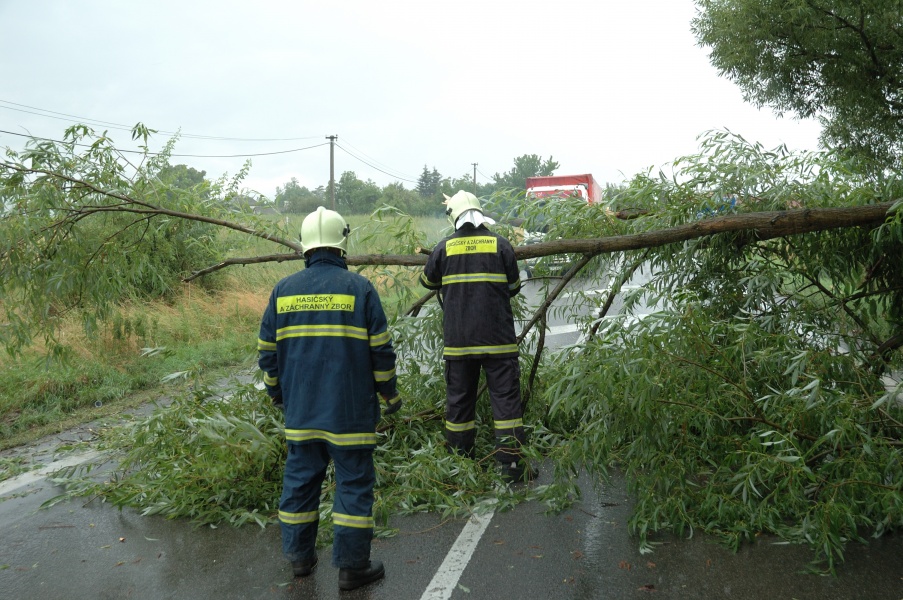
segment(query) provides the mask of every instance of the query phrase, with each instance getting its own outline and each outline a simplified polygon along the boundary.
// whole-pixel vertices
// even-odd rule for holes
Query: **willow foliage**
[[[548,429],[571,433],[572,460],[603,472],[609,461],[625,470],[638,503],[630,524],[645,546],[653,542],[652,532],[666,530],[687,534],[697,530],[718,535],[734,546],[763,532],[810,545],[828,569],[833,569],[847,542],[898,530],[903,524],[903,405],[900,385],[903,332],[903,229],[899,204],[891,219],[875,230],[844,229],[763,241],[747,235],[724,235],[653,250],[647,258],[652,280],[626,300],[626,311],[641,300],[664,308],[644,319],[607,319],[586,343],[551,357],[543,372]],[[900,198],[903,187],[896,174],[858,176],[848,164],[826,155],[794,155],[783,150],[769,151],[726,134],[713,134],[703,142],[701,154],[677,161],[675,177],[638,176],[616,196],[617,202],[651,211],[643,227],[669,225],[729,212],[859,205]]]
[[[781,113],[788,112],[803,117],[818,116],[824,127],[822,138],[833,146],[880,158],[887,164],[898,164],[903,150],[903,108],[900,101],[900,90],[903,83],[903,45],[900,41],[901,7],[898,0],[858,0],[854,1],[820,0],[695,0],[699,10],[691,25],[698,42],[710,49],[710,60],[720,73],[737,84],[747,100],[758,106],[768,106]]]
[[[187,519],[199,525],[256,523],[261,526],[276,523],[285,455],[282,415],[256,385],[231,383],[224,389],[200,388],[156,409],[151,416],[103,432],[101,447],[106,452],[96,463],[70,468],[56,474],[55,482],[65,487],[67,492],[46,502],[47,507],[72,496],[97,497],[120,508],[131,507],[144,514]],[[402,411],[379,422],[379,441],[374,456],[377,477],[375,511],[378,536],[392,535],[390,516],[429,511],[445,517],[462,516],[489,504],[503,510],[529,499],[544,503],[551,511],[563,508],[579,497],[580,491],[569,477],[543,486],[506,486],[495,466],[491,407],[485,397],[478,406],[477,461],[449,454],[444,443],[444,395],[441,311],[434,301],[417,316],[396,315],[389,324],[398,357],[399,387],[404,403]],[[381,225],[381,218],[393,210],[379,210],[374,216],[375,231],[368,226],[359,232],[362,239],[389,231],[392,244],[401,249],[429,241],[412,228],[411,217],[395,215]],[[412,271],[370,266],[361,270],[380,287],[380,293],[411,300],[408,284]],[[331,516],[335,482],[331,466],[321,495],[319,543],[330,543],[332,535]],[[537,427],[533,445],[525,451],[534,462],[554,453],[556,437]],[[518,313],[523,317],[524,305],[517,302]]]
[[[441,421],[443,406],[440,309],[433,301],[416,314],[398,315],[390,325],[398,352],[405,409],[379,426],[377,516],[383,527],[389,514],[426,510],[456,516],[490,500],[505,506],[533,497],[556,509],[576,499],[575,475],[586,470],[603,482],[610,468],[624,470],[637,505],[630,523],[644,549],[653,547],[657,531],[714,533],[734,546],[763,533],[810,545],[826,568],[833,570],[848,542],[899,530],[903,524],[903,404],[898,383],[903,362],[903,225],[898,202],[883,225],[874,229],[847,228],[762,241],[747,232],[702,237],[678,244],[611,256],[571,257],[588,277],[599,277],[624,300],[619,315],[609,314],[609,294],[575,294],[557,310],[578,320],[578,305],[596,307],[581,322],[583,336],[578,344],[552,352],[544,348],[541,334],[526,335],[522,347],[522,382],[529,393],[530,456],[554,474],[553,485],[512,489],[502,486],[494,470],[488,401],[479,404],[478,462],[446,454]],[[641,174],[609,193],[608,208],[627,210],[639,218],[621,221],[599,207],[569,201],[540,205],[503,193],[489,199],[496,210],[522,219],[528,230],[543,230],[547,239],[615,235],[657,230],[726,214],[872,204],[900,199],[903,186],[898,173],[866,169],[827,154],[793,154],[782,148],[768,150],[726,133],[711,133],[702,140],[700,153],[674,162],[672,174]],[[236,388],[228,401],[204,394],[177,402],[110,442],[124,457],[110,485],[70,472],[65,478],[77,493],[99,494],[117,504],[202,522],[273,521],[283,449],[278,416],[260,391]],[[403,298],[412,273],[406,269],[364,268],[383,294]],[[430,241],[402,220],[387,241],[407,252]],[[653,276],[642,288],[628,292],[621,287],[639,265]],[[327,525],[331,488],[327,486],[320,509]],[[659,307],[645,318],[629,318],[642,305]],[[523,323],[531,316],[518,300],[516,317]],[[543,277],[543,293],[550,293],[559,281]],[[522,232],[506,231],[516,243]]]
[[[134,128],[132,138],[143,144],[143,152],[128,155],[115,147],[112,139],[81,124],[66,129],[62,140],[31,139],[23,150],[8,150],[0,163],[0,295],[3,326],[0,330],[0,345],[13,354],[36,338],[44,337],[52,351],[66,349],[55,340],[58,327],[65,314],[82,314],[88,334],[123,300],[168,297],[191,271],[220,260],[226,251],[219,234],[225,219],[241,210],[235,201],[244,171],[229,180],[191,185],[181,180],[168,161],[177,138],[170,140],[161,153],[148,153],[146,143],[152,132],[140,124]],[[241,219],[262,230],[264,224],[252,214],[244,214]],[[205,285],[215,287],[216,278],[209,278]]]
[[[105,431],[100,446],[105,455],[95,463],[65,469],[55,474],[54,481],[67,489],[65,493],[45,502],[47,507],[74,496],[97,497],[120,508],[133,507],[143,514],[187,519],[198,525],[258,523],[262,527],[276,522],[286,450],[281,412],[273,406],[266,394],[253,385],[232,384],[226,392],[204,388],[176,399],[172,404],[158,407],[150,416]],[[375,512],[379,535],[391,535],[390,515],[431,511],[447,517],[464,515],[489,502],[501,510],[530,498],[547,504],[553,511],[569,504],[580,492],[570,481],[530,488],[505,486],[493,466],[491,429],[484,427],[478,442],[479,462],[447,453],[441,419],[434,419],[435,405],[442,401],[434,384],[430,396],[405,394],[406,406],[418,416],[383,421],[375,456],[377,478]],[[332,535],[331,518],[335,476],[330,466],[321,499],[320,543],[330,543]],[[532,458],[538,459],[544,443],[530,449]],[[491,415],[484,407],[480,416],[484,423],[491,423]]]

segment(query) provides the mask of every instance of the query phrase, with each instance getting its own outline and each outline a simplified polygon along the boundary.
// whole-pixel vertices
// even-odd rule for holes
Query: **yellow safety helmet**
[[[304,255],[317,248],[336,248],[341,250],[343,257],[347,252],[347,237],[350,232],[350,228],[340,214],[320,206],[306,217],[301,226],[301,242]]]
[[[450,197],[444,194],[445,200],[444,204],[447,205],[446,214],[453,227],[459,216],[469,210],[477,210],[483,215],[483,210],[479,200],[475,195],[462,189]]]

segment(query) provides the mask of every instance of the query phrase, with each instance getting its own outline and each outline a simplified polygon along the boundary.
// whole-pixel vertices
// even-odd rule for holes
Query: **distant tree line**
[[[526,154],[514,159],[514,166],[507,172],[493,174],[491,182],[475,184],[472,173],[457,177],[444,177],[435,167],[431,169],[425,165],[413,189],[408,189],[399,181],[381,187],[371,180],[362,181],[354,171],[344,171],[336,181],[335,194],[336,210],[348,213],[368,213],[381,206],[388,205],[412,215],[442,214],[443,194],[451,195],[461,189],[474,192],[479,196],[486,196],[503,189],[524,190],[527,177],[553,174],[560,164],[551,157],[545,159],[535,154]],[[294,177],[283,186],[277,187],[274,203],[279,212],[305,214],[314,210],[320,205],[331,207],[331,200],[328,185],[320,185],[313,189],[303,186]]]

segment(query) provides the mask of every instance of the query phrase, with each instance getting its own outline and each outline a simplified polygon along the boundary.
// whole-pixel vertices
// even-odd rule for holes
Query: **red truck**
[[[579,174],[577,175],[560,175],[527,177],[526,182],[526,199],[545,200],[560,198],[576,197],[585,201],[589,204],[603,204],[602,189],[591,174]],[[564,271],[570,264],[570,258],[566,255],[556,255],[542,260],[550,271]],[[525,280],[531,278],[539,262],[539,259],[528,259],[521,270],[521,279]],[[528,244],[536,243],[543,240],[544,227],[538,232],[525,232],[523,243]]]
[[[577,175],[560,175],[527,177],[526,182],[526,194],[528,198],[542,198],[576,196],[582,198],[590,204],[602,203],[602,189],[591,174],[579,174]]]

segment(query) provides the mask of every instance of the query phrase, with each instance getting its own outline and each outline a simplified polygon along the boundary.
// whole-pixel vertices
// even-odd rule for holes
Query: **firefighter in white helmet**
[[[535,475],[525,464],[520,449],[525,440],[520,385],[519,354],[510,299],[520,291],[521,283],[513,249],[508,240],[486,228],[495,222],[484,214],[479,199],[473,194],[462,190],[450,197],[445,196],[446,213],[455,229],[453,234],[439,242],[430,254],[421,278],[422,286],[437,291],[444,310],[444,352],[447,395],[445,428],[447,445],[450,450],[472,457],[475,452],[477,391],[481,369],[485,372],[492,408],[496,442],[495,456],[501,465],[503,477],[510,481],[523,481]]]
[[[386,403],[385,415],[400,409],[401,400],[396,389],[395,356],[381,302],[373,285],[361,275],[348,271],[345,258],[350,228],[337,212],[320,207],[304,219],[300,233],[306,268],[280,281],[273,290],[262,319],[258,343],[259,362],[267,392],[284,411],[288,448],[279,513],[285,555],[291,562],[295,576],[309,576],[317,563],[316,546],[321,488],[330,458],[335,464],[336,491],[332,515],[334,530],[333,565],[339,568],[339,588],[348,591],[384,576],[383,563],[370,560],[375,476],[373,452],[377,440],[375,429],[380,416],[379,395]]]

